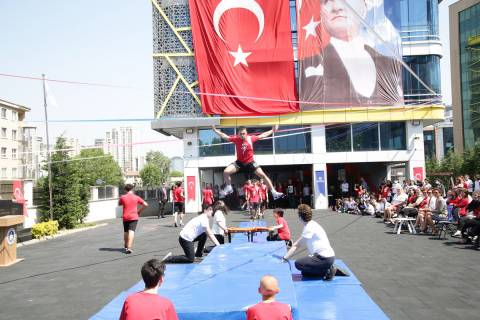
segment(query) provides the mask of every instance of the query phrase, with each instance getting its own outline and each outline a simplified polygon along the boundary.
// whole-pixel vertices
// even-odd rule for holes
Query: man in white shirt
[[[293,245],[283,258],[285,260],[292,256],[300,244],[302,243],[306,244],[309,254],[308,256],[300,258],[295,261],[295,267],[301,271],[303,277],[316,277],[323,278],[326,280],[332,280],[337,270],[333,264],[335,259],[335,254],[333,249],[330,244],[329,240],[325,231],[318,223],[312,220],[312,209],[307,205],[303,204],[298,207],[298,215],[304,227],[300,237]]]
[[[341,185],[342,198],[347,198],[349,195],[349,185],[347,181],[345,179]]]
[[[467,189],[470,194],[474,191],[474,182],[470,179],[469,175],[465,175],[465,181],[467,185]]]
[[[172,256],[170,252],[164,260],[165,263],[192,263],[195,261],[195,257],[199,258],[202,257],[207,237],[217,246],[221,244],[219,242],[216,238],[210,228],[208,219],[212,217],[212,207],[210,206],[205,209],[203,213],[192,219],[184,226],[180,233],[179,242],[185,254],[186,255]],[[198,242],[197,250],[194,249],[194,242]]]
[[[480,176],[478,173],[475,178],[474,189],[475,192],[480,192]]]

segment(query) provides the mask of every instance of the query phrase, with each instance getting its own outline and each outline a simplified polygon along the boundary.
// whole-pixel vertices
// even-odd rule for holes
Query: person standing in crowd
[[[269,234],[267,237],[267,241],[286,241],[291,243],[291,234],[288,225],[287,221],[284,218],[284,212],[283,210],[279,208],[275,208],[273,211],[274,216],[276,225],[273,226],[269,228]],[[278,231],[275,233],[273,232]]]
[[[165,269],[165,264],[157,259],[152,259],[146,262],[145,262],[141,269],[142,278],[145,284],[144,290],[130,295],[125,299],[120,316],[120,320],[152,319],[179,320],[174,306],[170,300],[159,295],[158,294],[158,289],[164,281]]]
[[[170,191],[168,187],[167,186],[166,182],[162,182],[162,187],[158,190],[159,208],[158,218],[162,218],[166,217],[164,215],[165,207],[168,202],[170,199]]]
[[[214,201],[213,191],[211,185],[212,184],[207,184],[203,190],[202,191],[202,210],[203,210],[207,207],[212,205]]]
[[[480,174],[477,174],[475,177],[474,187],[474,191],[476,192],[480,192]]]
[[[304,204],[311,205],[311,194],[310,187],[308,183],[306,183],[303,188],[302,195],[303,199],[302,199]]]
[[[288,203],[289,208],[295,208],[295,188],[291,179],[288,180],[288,186],[287,184],[286,191],[287,195]]]
[[[124,239],[124,245],[125,253],[128,254],[132,253],[132,247],[134,239],[134,236],[140,214],[148,205],[142,198],[134,194],[133,190],[134,186],[131,184],[126,184],[125,187],[126,194],[122,195],[119,199],[118,205],[123,207],[123,217]],[[142,208],[138,209],[137,205],[138,207],[139,204]]]
[[[342,198],[348,198],[349,196],[349,184],[346,179],[344,179],[341,185],[341,188]]]
[[[212,231],[215,237],[220,244],[224,244],[225,240],[224,236],[228,234],[228,229],[226,223],[226,216],[228,213],[228,209],[223,201],[217,201],[213,207],[213,216]]]
[[[258,291],[262,296],[262,302],[248,308],[247,311],[247,320],[293,320],[290,305],[274,301],[276,294],[280,291],[278,287],[278,282],[276,278],[270,275],[266,275],[261,278]]]
[[[200,258],[203,256],[203,252],[207,238],[208,237],[216,246],[221,245],[210,228],[209,223],[209,218],[213,216],[213,211],[212,207],[208,207],[199,215],[189,221],[181,231],[179,237],[179,242],[185,254],[186,255],[172,256],[170,252],[164,260],[165,263],[192,263],[195,261],[195,257]],[[195,251],[194,243],[198,242],[197,248]]]
[[[177,181],[175,185],[175,189],[173,190],[174,204],[174,214],[173,212],[174,220],[174,227],[178,227],[178,215],[180,218],[180,225],[183,226],[184,208],[184,193],[182,185],[183,184],[181,181]]]
[[[262,200],[260,206],[260,215],[262,219],[264,215],[264,211],[268,208],[269,201],[268,196],[268,188],[263,179],[260,179],[259,186],[261,198]]]
[[[295,267],[302,272],[303,277],[316,277],[323,278],[326,280],[332,280],[336,273],[336,267],[334,266],[335,256],[334,250],[331,246],[325,230],[316,222],[312,220],[312,209],[307,205],[303,204],[298,207],[298,215],[301,222],[304,226],[302,233],[298,240],[294,242],[293,246],[288,251],[283,258],[285,261],[294,254],[298,247],[302,243],[306,243],[309,255],[298,259],[295,262]]]
[[[259,187],[257,181],[253,180],[252,183],[251,187],[249,189],[249,197],[250,211],[251,219],[253,220],[258,218],[260,210],[259,206],[261,202],[260,188]]]
[[[250,188],[252,188],[252,184],[250,179],[248,179],[244,185],[243,188],[245,196],[245,200],[246,200],[244,205],[245,209],[245,210],[249,211],[251,210],[250,199]]]
[[[368,185],[366,181],[363,177],[360,177],[360,186],[364,189],[362,190],[368,191]]]
[[[473,193],[474,189],[474,182],[471,180],[469,175],[465,175],[465,177],[464,175],[465,181],[467,188],[466,188],[470,194]]]

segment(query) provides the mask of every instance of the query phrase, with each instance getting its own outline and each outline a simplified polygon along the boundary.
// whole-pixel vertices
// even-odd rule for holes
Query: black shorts
[[[260,167],[255,161],[248,163],[243,163],[237,160],[236,161],[232,163],[238,170],[240,172],[249,173],[253,173]]]
[[[174,207],[174,212],[178,212],[183,213],[184,207],[184,203],[182,202],[175,202]]]
[[[250,205],[250,209],[253,210],[257,210],[259,207],[259,203],[257,202],[251,202]]]
[[[132,220],[130,221],[123,221],[124,232],[133,231],[135,231],[137,226],[138,220]]]

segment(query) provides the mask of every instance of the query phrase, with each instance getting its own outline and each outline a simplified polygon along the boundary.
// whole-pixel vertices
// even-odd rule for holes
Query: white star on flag
[[[320,24],[320,21],[314,21],[313,15],[309,23],[303,27],[301,28],[303,29],[307,32],[306,33],[305,39],[309,39],[307,38],[311,35],[315,37],[316,37],[316,33],[315,31],[316,27]]]
[[[246,59],[251,53],[252,52],[243,52],[241,47],[239,44],[236,52],[232,51],[229,51],[229,52],[235,59],[234,63],[234,67],[240,63],[241,63],[248,67],[248,65]]]

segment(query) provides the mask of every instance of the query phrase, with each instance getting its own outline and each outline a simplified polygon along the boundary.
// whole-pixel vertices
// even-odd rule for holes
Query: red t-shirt
[[[390,192],[390,188],[387,186],[386,186],[382,188],[381,193],[383,198],[387,198],[388,197]]]
[[[249,188],[249,201],[254,203],[258,203],[260,200],[260,188],[253,186]]]
[[[182,196],[183,190],[183,188],[181,187],[176,187],[173,192],[174,200],[176,202],[183,203],[184,201],[184,197]]]
[[[246,164],[254,161],[253,144],[259,139],[258,136],[252,135],[247,135],[245,140],[238,136],[229,136],[229,141],[234,143],[236,148],[237,160],[242,163]]]
[[[143,292],[139,292],[128,296],[123,305],[120,317],[120,320],[138,320],[150,319],[165,320],[179,320],[175,309],[171,301],[156,294],[152,294]]]
[[[278,217],[276,220],[276,224],[278,225],[282,224],[283,226],[282,228],[278,229],[278,234],[281,240],[290,240],[291,238],[291,236],[287,221],[282,217]]]
[[[251,191],[249,190],[254,186],[252,185],[245,184],[243,187],[245,196],[249,201],[250,199],[250,195]]]
[[[268,188],[266,185],[262,184],[260,188],[260,190],[263,202],[264,200],[265,202],[267,198]]]
[[[138,220],[139,216],[138,217],[138,212],[137,205],[139,204],[143,204],[144,200],[140,197],[131,192],[129,192],[126,194],[121,196],[119,200],[119,205],[123,205],[123,221],[131,221]]]
[[[261,302],[247,309],[247,320],[292,320],[291,307],[287,304],[277,302],[273,302],[267,303]]]
[[[213,193],[211,189],[204,189],[203,192],[203,203],[206,204],[210,205],[213,204]]]

